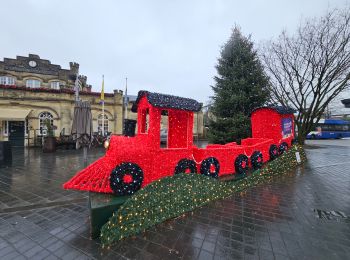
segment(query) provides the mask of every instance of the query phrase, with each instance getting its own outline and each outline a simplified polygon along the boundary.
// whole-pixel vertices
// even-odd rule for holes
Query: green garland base
[[[168,219],[176,217],[193,210],[215,200],[226,198],[236,192],[240,192],[246,189],[271,180],[274,176],[287,173],[306,160],[305,152],[301,146],[295,145],[285,153],[275,160],[268,163],[261,169],[254,172],[248,177],[234,181],[223,182],[216,179],[198,174],[180,174],[170,177],[166,177],[154,182],[137,192],[128,200],[118,210],[101,229],[101,241],[103,245],[107,245],[127,237],[135,235],[151,227]],[[298,163],[296,159],[296,152],[299,152],[301,161]]]

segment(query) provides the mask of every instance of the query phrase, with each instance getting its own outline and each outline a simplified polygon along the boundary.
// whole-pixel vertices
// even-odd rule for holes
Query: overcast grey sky
[[[88,81],[93,87],[93,91],[100,91],[103,73],[105,77],[105,91],[110,93],[114,89],[125,89],[125,77],[128,77],[128,94],[135,94],[141,89],[194,98],[205,103],[212,94],[210,86],[214,83],[213,78],[216,72],[214,67],[220,54],[220,48],[230,36],[232,27],[236,24],[240,26],[244,34],[251,34],[254,41],[258,43],[278,36],[283,28],[293,33],[302,18],[320,16],[329,8],[346,6],[347,0],[264,0],[180,1],[150,0],[138,1],[38,0],[1,0],[1,23],[0,60],[5,57],[13,58],[17,55],[26,56],[30,53],[37,54],[41,57],[69,69],[69,62],[74,61],[80,63],[80,73],[88,77]]]

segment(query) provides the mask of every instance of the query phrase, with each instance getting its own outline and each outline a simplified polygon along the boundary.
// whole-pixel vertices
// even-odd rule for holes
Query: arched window
[[[36,79],[27,79],[26,82],[26,87],[29,88],[40,88],[41,84],[41,81]]]
[[[0,85],[15,85],[15,78],[10,76],[1,76],[0,79]]]
[[[98,117],[98,133],[102,134],[102,123],[103,119],[102,121],[103,116],[101,113]],[[104,134],[107,134],[108,132],[108,124],[109,126],[108,118],[106,114],[104,114],[104,126],[103,131],[104,129]]]
[[[49,123],[50,121],[50,125],[53,126],[53,116],[50,112],[44,111],[39,114],[39,133],[42,135],[46,135],[47,133],[47,126],[45,122],[48,120]]]

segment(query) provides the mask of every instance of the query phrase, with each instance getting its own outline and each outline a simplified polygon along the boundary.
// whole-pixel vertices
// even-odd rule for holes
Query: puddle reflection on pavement
[[[40,149],[14,149],[12,165],[0,166],[0,258],[27,258],[40,259],[45,257],[68,259],[74,258],[107,259],[125,258],[136,259],[243,259],[247,258],[256,259],[346,259],[350,254],[350,225],[348,216],[350,215],[350,160],[350,147],[326,145],[318,141],[317,146],[307,146],[308,163],[291,173],[274,179],[271,183],[261,185],[223,200],[216,201],[176,219],[167,221],[134,237],[122,240],[108,249],[101,248],[99,241],[90,239],[89,220],[89,211],[87,207],[87,193],[62,189],[62,184],[84,166],[82,151],[68,150],[60,150],[52,154],[43,154]],[[88,152],[89,163],[103,155],[104,149],[93,149]]]

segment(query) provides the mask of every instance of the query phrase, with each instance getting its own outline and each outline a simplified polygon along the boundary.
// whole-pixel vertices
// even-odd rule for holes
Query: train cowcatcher
[[[193,143],[193,113],[201,110],[201,104],[192,99],[144,91],[139,91],[138,96],[131,110],[137,113],[137,134],[133,137],[112,135],[105,155],[84,169],[79,172],[63,185],[64,188],[106,193],[113,193],[117,195],[129,195],[152,182],[164,177],[180,173],[198,173],[217,178],[229,174],[245,175],[249,168],[257,169],[262,167],[263,163],[276,158],[290,147],[294,136],[294,111],[290,108],[278,106],[260,107],[251,112],[252,137],[241,140],[241,145],[233,142],[222,145],[216,144],[210,144],[203,148],[196,147]],[[161,122],[162,115],[168,119],[168,133],[166,146],[162,146],[160,138]]]

